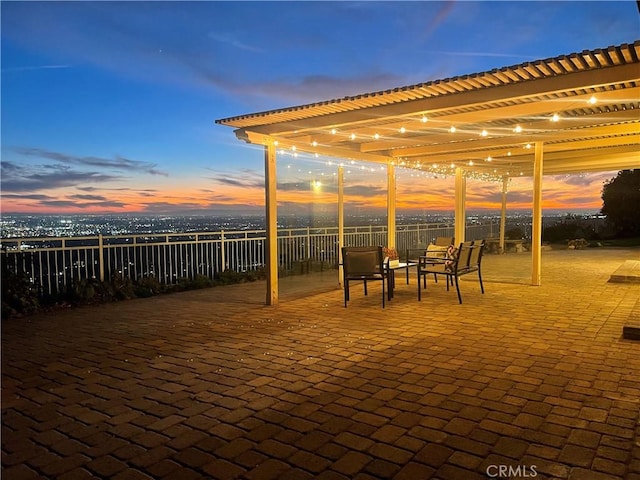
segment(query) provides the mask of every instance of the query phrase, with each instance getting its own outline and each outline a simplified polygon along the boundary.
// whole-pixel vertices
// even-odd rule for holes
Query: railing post
[[[99,234],[98,238],[99,256],[99,278],[100,282],[104,282],[104,276],[105,272],[104,263],[103,238],[103,234]]]
[[[311,259],[311,254],[310,235],[310,227],[307,227],[306,230],[306,258],[307,260]]]
[[[220,238],[221,240],[220,244],[221,252],[221,272],[224,272],[226,269],[226,264],[225,243],[225,239],[224,230],[221,230],[221,234]],[[215,273],[214,271],[214,275],[215,277]]]

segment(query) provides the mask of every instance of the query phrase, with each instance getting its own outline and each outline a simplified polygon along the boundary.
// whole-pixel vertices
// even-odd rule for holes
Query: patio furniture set
[[[422,290],[427,288],[427,277],[433,274],[434,282],[438,282],[438,276],[444,276],[446,280],[446,288],[455,285],[460,305],[462,300],[459,284],[459,277],[471,273],[477,272],[481,292],[484,293],[481,270],[482,257],[486,244],[484,240],[462,242],[455,248],[452,237],[439,237],[434,243],[429,245],[424,249],[413,249],[407,250],[404,261],[392,262],[385,255],[385,249],[381,246],[342,247],[344,298],[345,308],[349,302],[351,293],[350,282],[363,282],[364,294],[368,295],[367,282],[381,282],[382,288],[382,307],[393,298],[395,286],[395,271],[404,269],[406,273],[406,283],[409,284],[410,269],[416,268],[418,300],[422,300]]]

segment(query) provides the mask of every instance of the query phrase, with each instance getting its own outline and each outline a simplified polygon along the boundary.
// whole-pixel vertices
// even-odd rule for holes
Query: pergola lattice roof
[[[217,124],[234,127],[238,138],[260,145],[272,139],[282,148],[352,160],[359,160],[448,173],[457,167],[497,176],[532,175],[534,142],[544,142],[544,174],[555,174],[603,171],[640,167],[640,40],[633,43],[560,56],[474,74],[460,76],[382,91],[216,120]]]

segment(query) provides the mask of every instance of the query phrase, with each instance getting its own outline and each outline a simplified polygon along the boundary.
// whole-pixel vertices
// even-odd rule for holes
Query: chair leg
[[[458,280],[458,276],[456,275],[452,276],[455,278],[455,285],[457,290],[458,300],[459,298],[459,303],[462,304],[461,294],[460,292]]]
[[[352,292],[349,292],[349,280],[345,280],[344,285],[344,308],[347,308],[347,302],[351,299],[349,294]]]
[[[478,273],[479,281],[481,289],[482,294],[484,294],[484,290],[482,278],[481,274],[481,270],[479,269],[478,268]]]
[[[418,271],[417,278],[418,298],[418,301],[421,301],[421,283],[420,274]]]
[[[344,304],[345,308],[347,307],[347,303],[349,299],[349,282],[347,279],[344,283]]]
[[[368,295],[367,286],[367,282],[368,281],[364,280],[364,295],[366,296]]]
[[[382,308],[385,308],[385,283],[384,278],[381,283],[382,283]]]

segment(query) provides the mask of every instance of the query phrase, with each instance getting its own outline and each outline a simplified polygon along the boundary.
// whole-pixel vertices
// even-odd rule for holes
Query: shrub
[[[216,278],[217,283],[224,285],[234,284],[239,283],[243,283],[245,279],[244,275],[242,273],[231,270],[226,270],[219,273]]]
[[[130,299],[135,297],[134,286],[132,280],[127,277],[123,277],[121,274],[117,273],[112,276],[110,283],[108,285],[108,293],[116,300],[123,300]]]
[[[566,242],[570,240],[581,238],[589,240],[596,239],[597,235],[592,226],[582,225],[576,222],[563,222],[544,228],[542,236],[543,240],[554,243],[561,242]]]
[[[3,264],[2,271],[2,290],[1,315],[2,319],[17,315],[28,314],[34,313],[40,309],[39,294],[39,286],[30,282],[26,274],[17,274],[11,271]]]
[[[525,235],[523,231],[520,227],[515,227],[510,229],[505,232],[505,237],[506,239],[515,240],[519,240],[524,239]]]
[[[68,301],[73,304],[81,304],[90,303],[96,295],[96,288],[90,279],[75,280],[72,285],[67,290],[67,294],[66,296]]]
[[[30,282],[26,274],[17,274],[7,268],[3,258],[2,273],[2,318],[24,314],[36,313],[45,307],[58,305],[71,306],[95,303],[103,303],[129,299],[149,297],[163,293],[178,292],[188,290],[208,288],[218,285],[225,285],[253,281],[266,278],[264,269],[240,273],[230,270],[219,273],[215,281],[204,275],[198,274],[192,279],[185,277],[178,278],[176,285],[163,285],[153,276],[143,277],[134,282],[130,279],[118,274],[113,275],[109,281],[101,282],[96,279],[88,279],[76,280],[63,292],[51,295],[46,298],[41,296],[39,286]]]
[[[156,277],[150,276],[139,278],[134,284],[134,292],[137,298],[138,297],[144,298],[156,295],[162,293],[166,290],[159,282]]]
[[[199,289],[211,287],[215,285],[215,282],[208,277],[204,275],[198,274],[193,279],[188,282],[188,289]]]

